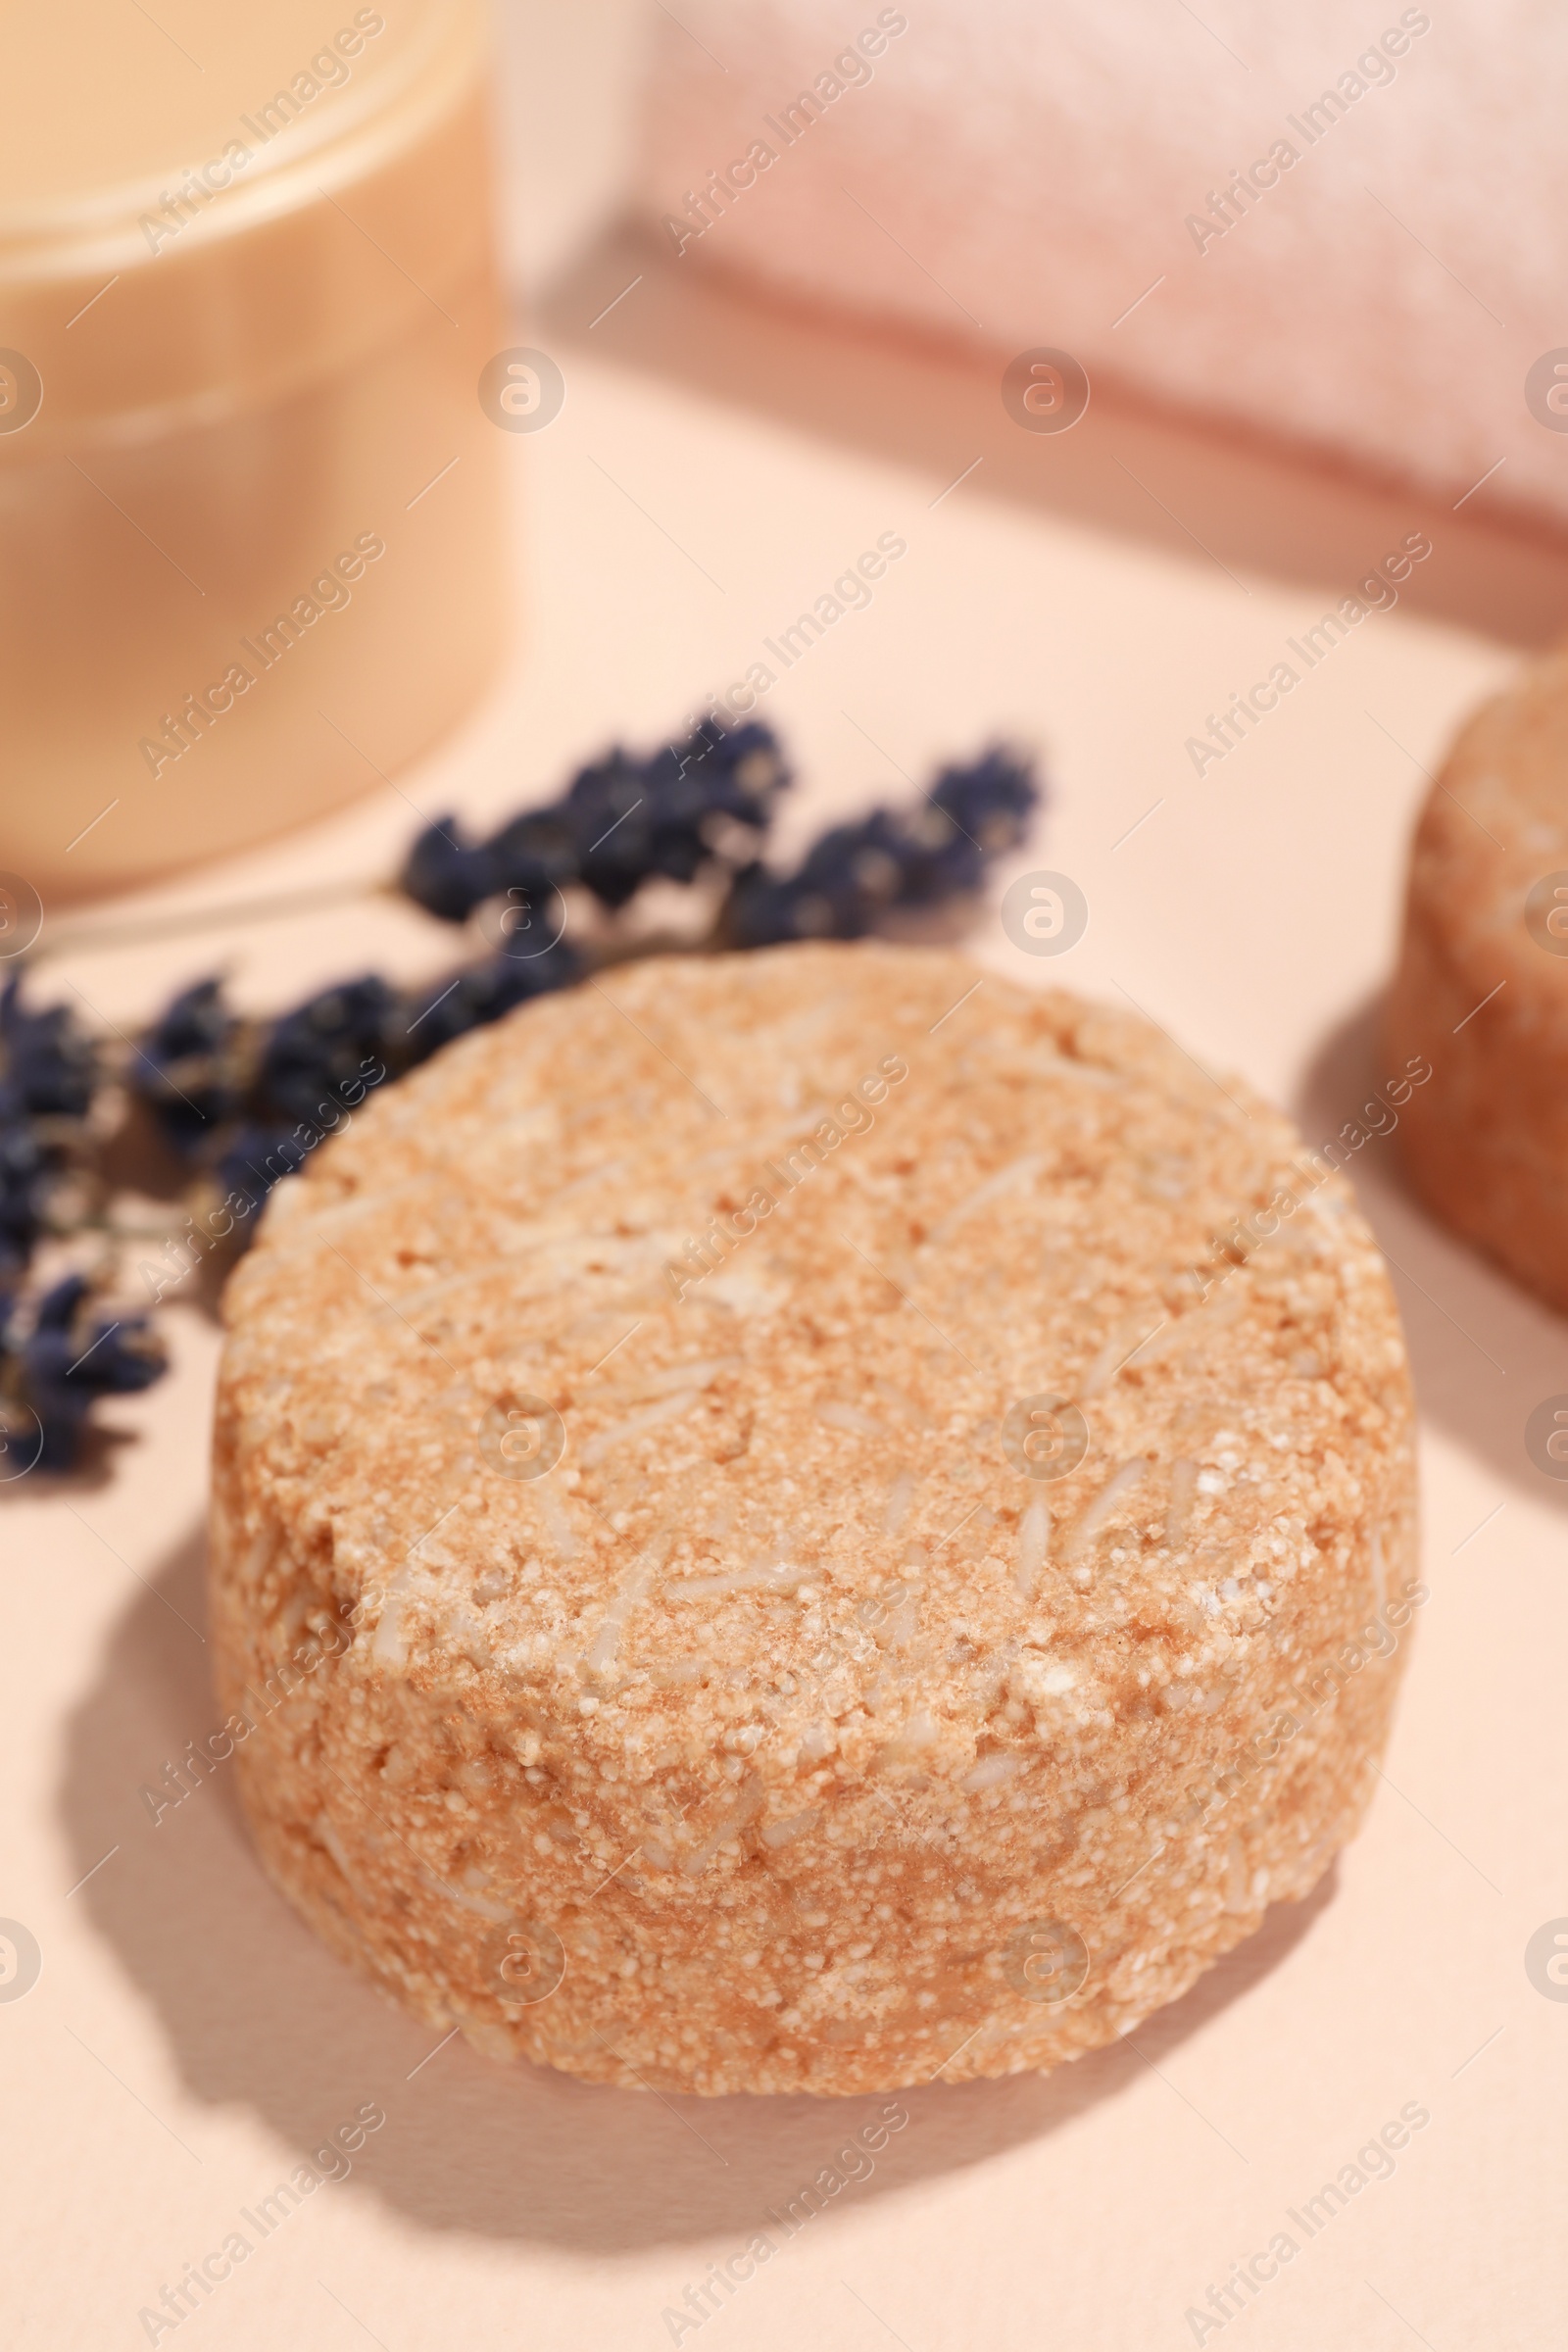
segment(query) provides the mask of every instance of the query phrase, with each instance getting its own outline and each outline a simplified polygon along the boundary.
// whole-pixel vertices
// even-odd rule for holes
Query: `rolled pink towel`
[[[1560,134],[1568,20],[1542,0],[1451,0],[1444,8],[1326,0],[1299,14],[1257,0],[1063,3],[1059,0],[912,1],[683,0],[677,15],[657,11],[640,200],[682,268],[725,264],[804,297],[944,330],[1010,355],[1049,347],[1158,396],[1325,448],[1446,493],[1568,517],[1568,146]]]

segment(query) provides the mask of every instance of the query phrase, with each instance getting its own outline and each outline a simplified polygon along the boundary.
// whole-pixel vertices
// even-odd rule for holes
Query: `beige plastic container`
[[[474,0],[163,1],[155,16],[95,0],[52,0],[0,21],[0,862],[51,902],[125,884],[251,842],[342,804],[420,753],[463,713],[490,675],[499,650],[504,554],[499,433],[478,406],[479,372],[503,340],[491,241],[484,15]]]

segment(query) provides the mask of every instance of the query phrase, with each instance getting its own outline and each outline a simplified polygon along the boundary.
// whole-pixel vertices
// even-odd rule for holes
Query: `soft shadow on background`
[[[1398,1297],[1421,1411],[1512,1489],[1559,1512],[1568,1513],[1568,1483],[1546,1478],[1530,1460],[1523,1446],[1526,1421],[1542,1399],[1568,1392],[1568,1323],[1436,1221],[1415,1197],[1401,1167],[1397,1133],[1374,1138],[1355,1153],[1345,1171],[1389,1263]],[[1293,1112],[1310,1148],[1319,1148],[1333,1138],[1391,1074],[1381,1041],[1382,998],[1363,1003],[1326,1034],[1308,1062]]]
[[[79,1874],[119,1847],[80,1890],[97,1929],[160,2022],[187,2092],[200,2103],[250,2110],[286,2143],[279,2178],[369,2098],[381,2102],[388,2120],[356,2160],[356,2178],[422,2226],[601,2254],[725,2236],[743,2242],[882,2107],[882,2098],[674,2098],[591,2086],[532,2066],[493,2067],[456,2039],[422,2065],[440,2034],[393,2008],[323,1949],[261,1875],[222,1768],[155,1827],[138,1791],[220,1721],[210,1688],[202,1594],[203,1540],[183,1545],[125,1613],[70,1726],[61,1803]],[[899,2093],[910,2119],[852,2192],[856,2202],[984,2161],[1050,2132],[1126,2087],[1268,1975],[1309,1932],[1336,1889],[1333,1871],[1305,1903],[1276,1905],[1258,1933],[1121,2046],[1093,2054],[1052,2076],[931,2087]]]
[[[1221,570],[1293,582],[1336,600],[1409,532],[1426,530],[1434,551],[1402,583],[1401,608],[1523,649],[1549,644],[1568,618],[1568,539],[1472,502],[1355,472],[1288,443],[1271,443],[1233,424],[1161,408],[1098,377],[1082,421],[1061,434],[1024,431],[1003,408],[1000,379],[1012,352],[923,338],[904,324],[880,325],[800,307],[690,257],[677,261],[648,233],[629,227],[606,236],[543,297],[528,328],[570,370],[574,355],[617,363],[855,452],[929,470],[939,489],[976,466],[956,495],[1007,498]]]

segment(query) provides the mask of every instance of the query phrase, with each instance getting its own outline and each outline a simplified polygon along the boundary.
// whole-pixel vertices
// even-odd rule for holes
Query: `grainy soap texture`
[[[1485,706],[1462,730],[1422,811],[1413,845],[1401,954],[1386,1015],[1395,1054],[1429,1058],[1433,1078],[1410,1102],[1401,1134],[1407,1163],[1423,1195],[1442,1217],[1556,1307],[1568,1310],[1568,654],[1534,664],[1513,688]]]
[[[1061,994],[1027,994],[946,953],[824,945],[626,967],[469,1037],[383,1097],[275,1195],[259,1244],[232,1280],[218,1421],[213,1602],[223,1702],[250,1727],[237,1748],[245,1801],[267,1867],[332,1946],[438,2027],[602,2081],[689,2089],[843,2092],[1051,2066],[1127,2031],[1320,1875],[1360,1818],[1386,1732],[1415,1578],[1411,1403],[1403,1346],[1383,1263],[1342,1182],[1237,1081],[1220,1087],[1151,1026]]]

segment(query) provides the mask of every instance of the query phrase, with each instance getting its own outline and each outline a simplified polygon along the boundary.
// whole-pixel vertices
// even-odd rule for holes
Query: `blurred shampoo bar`
[[[165,0],[156,17],[93,0],[51,0],[48,9],[8,11],[0,34],[0,862],[49,898],[105,890],[222,853],[332,808],[420,753],[465,714],[500,652],[504,554],[499,437],[475,396],[480,371],[503,339],[491,240],[485,19],[476,0],[270,0],[264,10],[214,0]]]

